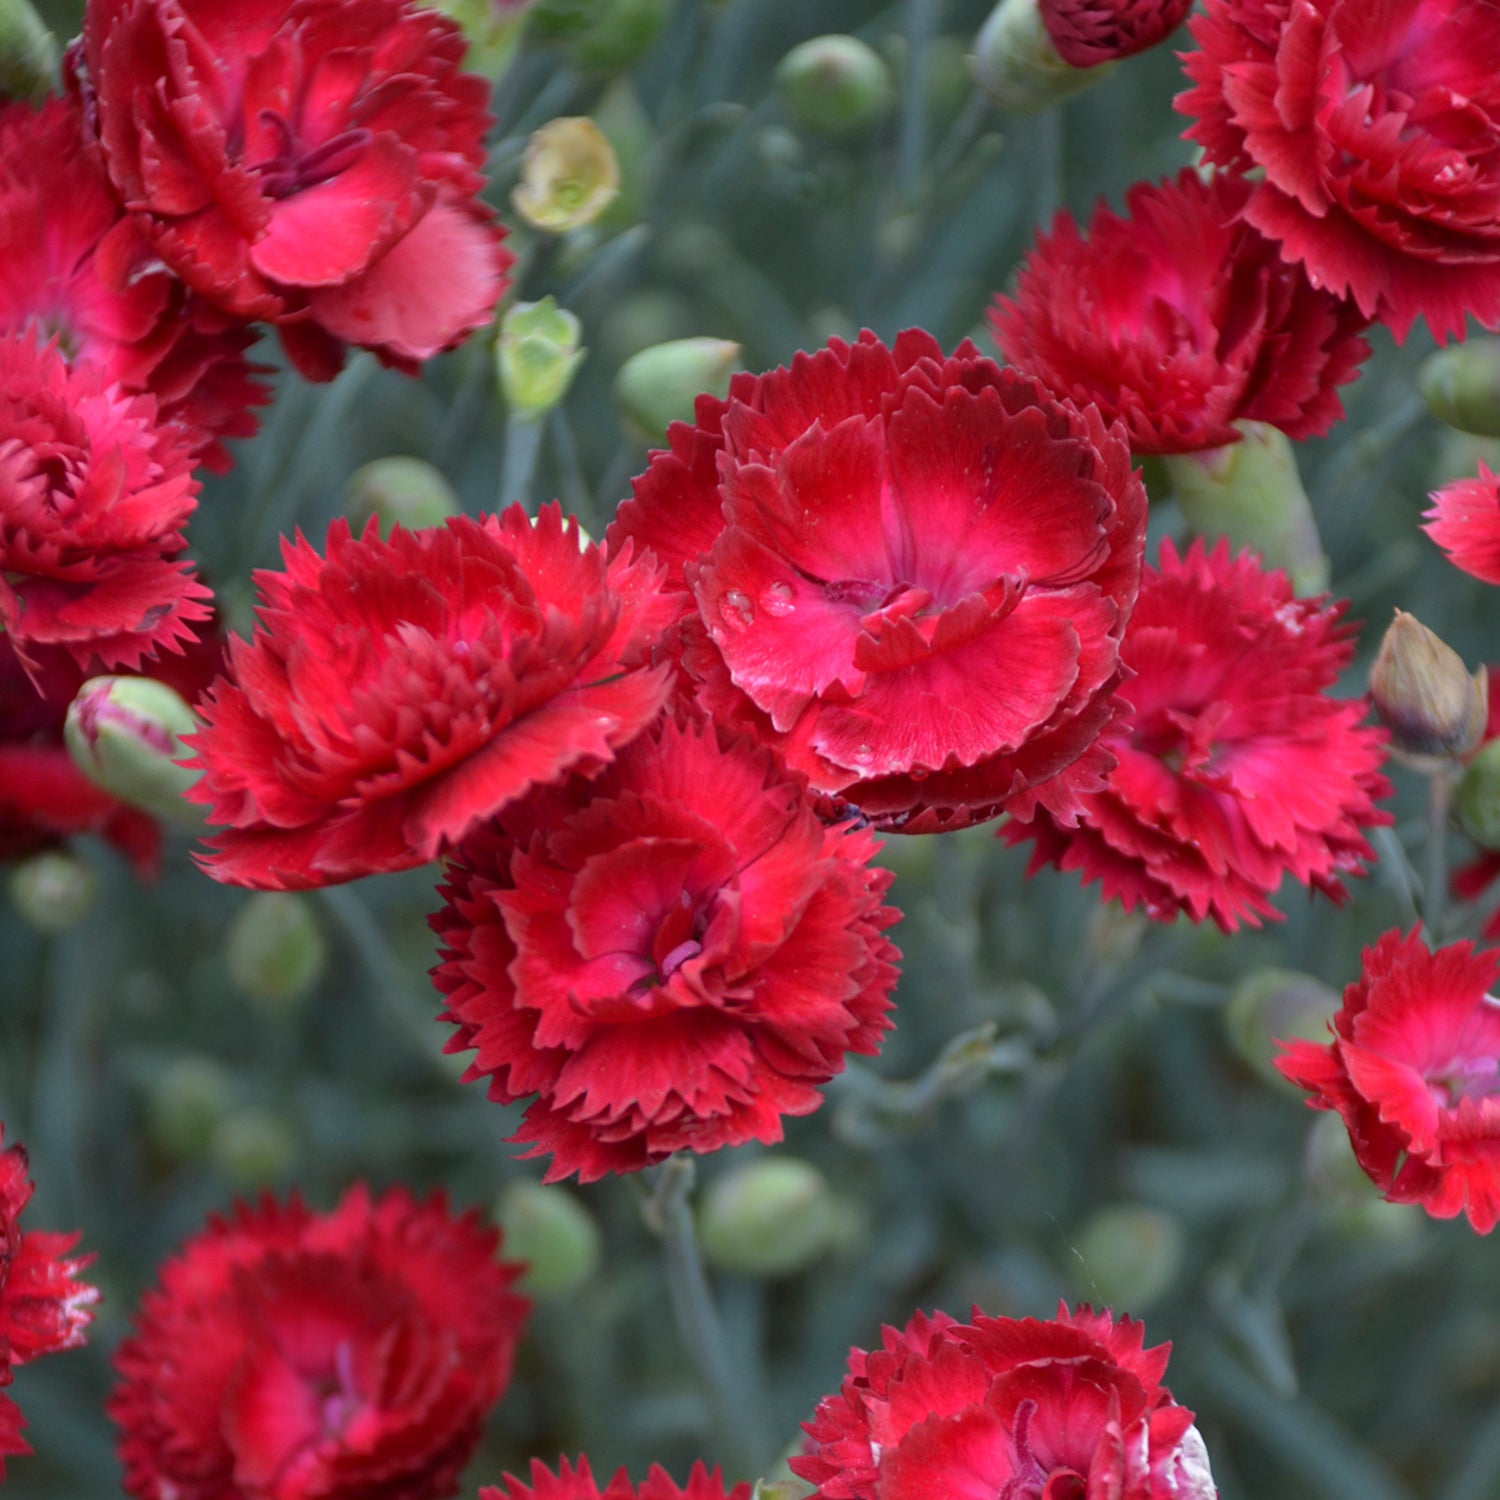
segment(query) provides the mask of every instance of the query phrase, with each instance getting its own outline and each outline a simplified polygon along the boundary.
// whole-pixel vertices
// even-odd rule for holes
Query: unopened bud
[[[73,926],[89,912],[97,895],[98,877],[92,866],[68,850],[56,849],[42,851],[18,863],[9,875],[9,898],[25,920],[37,931],[47,934],[59,933]]]
[[[1236,1053],[1264,1082],[1284,1091],[1299,1093],[1274,1067],[1277,1041],[1307,1040],[1322,1043],[1328,1040],[1327,1024],[1339,1007],[1340,997],[1334,990],[1306,973],[1275,968],[1254,969],[1234,986],[1222,1015],[1227,1036]]]
[[[522,1291],[542,1299],[566,1294],[583,1284],[596,1272],[602,1253],[600,1233],[592,1217],[576,1197],[563,1188],[519,1181],[507,1185],[497,1200],[494,1216],[504,1232],[503,1250],[507,1259],[526,1262],[527,1270],[519,1285]]]
[[[213,1131],[209,1152],[222,1173],[235,1187],[245,1190],[273,1185],[286,1176],[294,1165],[297,1157],[297,1139],[284,1122],[260,1108],[246,1107],[226,1116]]]
[[[521,180],[511,194],[514,207],[529,224],[556,235],[591,223],[603,213],[619,190],[619,166],[612,144],[593,121],[586,117],[560,117],[542,126],[530,138],[523,157]]]
[[[151,1138],[162,1151],[182,1159],[192,1159],[208,1149],[215,1132],[234,1102],[234,1082],[225,1068],[211,1057],[191,1055],[176,1058],[152,1077],[147,1100],[147,1118]]]
[[[175,763],[191,754],[181,739],[199,728],[194,712],[176,691],[164,683],[147,677],[105,676],[85,681],[68,709],[64,732],[68,750],[77,768],[94,783],[127,805],[191,827],[202,823],[202,811],[184,800],[183,793],[197,781],[199,773]]]
[[[462,512],[460,503],[444,476],[432,464],[411,456],[389,456],[365,464],[350,477],[345,487],[344,512],[356,531],[360,531],[372,516],[378,518],[380,534],[388,536],[392,525],[415,529],[439,525]]]
[[[468,45],[464,63],[465,68],[492,80],[498,79],[508,66],[519,44],[526,19],[526,0],[425,0],[435,9],[448,16],[462,29]]]
[[[774,76],[783,104],[795,122],[810,131],[831,136],[850,136],[869,129],[887,115],[894,101],[895,91],[889,68],[878,53],[853,36],[833,34],[813,38],[793,48],[780,62]]]
[[[0,105],[13,99],[39,104],[59,82],[59,52],[56,40],[28,0],[0,0]]]
[[[535,303],[516,303],[503,315],[497,347],[497,369],[505,400],[512,411],[533,416],[543,415],[563,398],[585,353],[580,346],[581,330],[579,320],[548,296]]]
[[[1112,70],[1112,62],[1085,69],[1072,67],[1061,58],[1042,20],[1036,0],[1001,0],[977,35],[974,52],[974,75],[981,89],[1002,109],[1020,113],[1038,113],[1095,84]]]
[[[716,1179],[707,1191],[700,1214],[699,1228],[705,1256],[715,1265],[747,1276],[773,1277],[792,1274],[813,1264],[841,1241],[846,1215],[822,1174],[808,1162],[788,1157],[771,1157],[736,1168]]]
[[[648,442],[660,442],[673,421],[693,421],[696,398],[701,392],[725,397],[741,346],[731,341],[702,337],[659,343],[632,356],[619,369],[614,384],[614,396],[625,415]]]
[[[661,33],[669,14],[670,0],[597,0],[590,23],[570,39],[568,45],[574,61],[585,70],[596,72],[613,72],[629,68],[646,55]]]
[[[246,995],[276,1009],[290,1009],[316,986],[324,971],[327,957],[326,943],[307,897],[285,892],[263,892],[250,895],[231,922],[226,935],[225,960],[231,982]]]
[[[1500,849],[1500,738],[1482,745],[1465,767],[1458,783],[1454,799],[1454,811],[1458,822],[1467,835],[1486,849]]]
[[[1144,1309],[1170,1289],[1180,1272],[1185,1241],[1180,1223],[1174,1215],[1145,1205],[1126,1203],[1100,1208],[1079,1230],[1073,1243],[1078,1256],[1073,1268],[1080,1290],[1105,1305]]]
[[[1329,562],[1322,549],[1310,501],[1301,482],[1293,446],[1281,431],[1262,422],[1237,423],[1243,435],[1239,442],[1206,451],[1163,457],[1162,466],[1185,520],[1195,534],[1210,540],[1225,536],[1235,550],[1248,547],[1259,553],[1266,566],[1286,571],[1298,595],[1321,594],[1329,583]]]
[[[1425,360],[1417,373],[1417,387],[1430,410],[1442,421],[1464,433],[1492,437],[1500,436],[1500,338],[1476,335],[1461,343],[1453,344],[1434,353]]]
[[[1390,753],[1403,763],[1426,774],[1450,768],[1470,754],[1482,741],[1487,721],[1488,675],[1483,669],[1471,675],[1455,651],[1412,616],[1398,609],[1385,635],[1370,674],[1370,694],[1378,716],[1390,731]]]

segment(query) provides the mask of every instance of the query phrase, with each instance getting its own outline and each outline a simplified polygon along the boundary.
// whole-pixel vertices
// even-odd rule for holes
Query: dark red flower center
[[[285,198],[337,176],[357,161],[373,138],[371,132],[363,128],[350,128],[336,134],[315,147],[303,148],[290,122],[277,111],[264,107],[259,113],[259,120],[277,135],[281,148],[276,155],[258,165],[264,191],[272,198]]]

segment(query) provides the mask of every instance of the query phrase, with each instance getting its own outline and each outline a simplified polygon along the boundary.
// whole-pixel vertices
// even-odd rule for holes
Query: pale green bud
[[[724,398],[741,349],[735,342],[698,336],[655,345],[632,356],[619,369],[614,384],[614,396],[625,415],[648,442],[661,442],[673,421],[693,421],[696,397],[705,392]]]
[[[1306,1040],[1324,1044],[1329,1040],[1328,1023],[1340,1006],[1339,994],[1308,974],[1276,968],[1260,968],[1249,973],[1234,986],[1222,1015],[1226,1033],[1235,1051],[1264,1081],[1285,1091],[1301,1094],[1301,1090],[1287,1081],[1275,1068],[1276,1041]]]
[[[265,1110],[247,1106],[227,1115],[214,1131],[210,1143],[210,1154],[224,1176],[236,1187],[245,1190],[273,1185],[288,1174],[296,1162],[297,1142],[289,1126]]]
[[[592,1217],[576,1197],[563,1188],[518,1181],[507,1185],[496,1202],[494,1216],[504,1232],[503,1250],[507,1259],[524,1261],[528,1266],[519,1289],[542,1300],[571,1292],[593,1277],[602,1257],[601,1236]]]
[[[1417,387],[1432,413],[1453,428],[1474,435],[1500,438],[1500,338],[1478,335],[1436,351],[1425,360],[1417,374]]]
[[[698,1218],[704,1257],[719,1267],[745,1275],[765,1277],[785,1276],[809,1267],[842,1240],[846,1214],[821,1173],[808,1162],[788,1157],[769,1157],[734,1169],[716,1179],[707,1191]]]
[[[512,204],[527,224],[556,235],[591,223],[603,213],[619,190],[619,166],[612,144],[594,122],[586,117],[558,117],[532,134],[523,156],[521,180],[511,194]]]
[[[1180,1221],[1172,1214],[1145,1205],[1126,1203],[1102,1207],[1080,1228],[1073,1243],[1078,1255],[1072,1268],[1080,1291],[1106,1306],[1139,1310],[1158,1300],[1175,1282],[1183,1262],[1184,1237]]]
[[[1458,782],[1454,802],[1454,810],[1460,826],[1475,842],[1488,849],[1500,849],[1500,738],[1481,746],[1465,768]]]
[[[463,510],[446,478],[429,462],[410,456],[388,456],[365,464],[350,477],[345,487],[344,514],[359,533],[372,516],[378,518],[380,534],[387,537],[394,524],[411,530],[439,525]]]
[[[502,390],[511,411],[538,417],[551,409],[563,398],[585,353],[580,346],[581,326],[578,319],[548,296],[535,303],[516,303],[503,315],[497,347],[497,369]]]
[[[779,63],[774,77],[783,103],[793,120],[808,130],[831,136],[848,136],[867,131],[889,113],[896,95],[888,65],[870,46],[851,36],[834,34],[816,37],[793,48]]]
[[[199,728],[194,712],[173,688],[154,679],[134,676],[102,676],[84,682],[69,708],[64,731],[68,751],[79,770],[98,786],[125,804],[190,827],[202,823],[202,812],[182,796],[197,780],[200,773],[175,763],[191,754],[181,739]]]
[[[1002,0],[979,31],[974,50],[974,75],[982,91],[1002,109],[1020,113],[1038,113],[1097,83],[1113,69],[1113,62],[1081,70],[1062,60],[1043,23],[1036,0]]]
[[[38,105],[56,86],[59,78],[59,52],[56,40],[28,0],[0,0],[0,103],[18,99]]]
[[[167,1154],[184,1159],[194,1158],[208,1149],[215,1132],[234,1103],[234,1083],[226,1069],[214,1059],[199,1055],[179,1056],[152,1077],[147,1098],[147,1117],[151,1138]]]
[[[8,884],[10,899],[25,920],[37,931],[48,934],[63,932],[77,923],[91,910],[97,894],[98,877],[92,866],[71,852],[61,849],[41,851],[21,861],[10,872]]]
[[[1458,654],[1415,617],[1397,609],[1369,674],[1370,695],[1379,718],[1390,731],[1389,751],[1399,761],[1427,775],[1454,767],[1482,742],[1488,714],[1488,675],[1482,668],[1471,675]]]
[[[230,980],[242,993],[275,1009],[290,1009],[315,988],[326,968],[327,946],[308,898],[290,892],[261,892],[249,896],[231,922],[226,935],[225,960]]]

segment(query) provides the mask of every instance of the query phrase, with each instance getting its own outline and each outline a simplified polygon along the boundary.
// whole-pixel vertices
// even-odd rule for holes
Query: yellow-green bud
[[[1492,437],[1500,436],[1500,338],[1476,335],[1461,343],[1450,345],[1427,357],[1417,374],[1417,386],[1430,411],[1449,426],[1470,434]]]
[[[974,75],[981,89],[1002,109],[1020,113],[1038,113],[1093,85],[1112,71],[1113,62],[1081,70],[1062,60],[1043,23],[1036,0],[1001,0],[980,30],[974,47]]]
[[[846,1215],[822,1174],[808,1162],[788,1157],[763,1158],[719,1176],[707,1190],[699,1216],[699,1230],[705,1258],[719,1267],[750,1276],[777,1277],[803,1270],[823,1256],[842,1239]]]
[[[234,1102],[234,1082],[225,1068],[211,1057],[188,1054],[175,1059],[152,1077],[147,1102],[147,1120],[151,1137],[160,1149],[172,1156],[184,1159],[194,1158],[208,1149],[212,1138]]]
[[[644,439],[655,444],[662,440],[673,421],[693,421],[696,396],[705,392],[724,398],[741,349],[735,342],[705,337],[679,339],[649,347],[632,356],[619,369],[614,384],[614,393],[621,410]]]
[[[48,934],[59,933],[73,926],[89,912],[97,895],[98,877],[92,866],[68,850],[55,849],[40,852],[21,861],[11,871],[8,882],[10,899],[25,920],[37,931]]]
[[[194,712],[173,688],[155,679],[131,676],[101,676],[83,683],[68,710],[64,734],[69,753],[78,769],[99,787],[128,805],[190,827],[202,823],[202,811],[184,800],[183,793],[196,782],[200,773],[175,763],[191,754],[181,739],[199,728]]]
[[[297,1142],[290,1128],[282,1121],[261,1108],[246,1107],[227,1115],[214,1130],[210,1143],[210,1154],[224,1176],[235,1186],[243,1190],[273,1185],[286,1176],[296,1163]]]
[[[389,456],[365,464],[350,477],[345,487],[344,514],[359,533],[372,516],[378,518],[380,534],[388,536],[393,525],[414,529],[439,525],[463,510],[446,478],[432,464],[412,456]]]
[[[1209,539],[1226,537],[1234,549],[1253,548],[1268,567],[1286,570],[1298,595],[1319,594],[1329,586],[1329,562],[1322,549],[1310,501],[1300,479],[1292,443],[1277,429],[1261,422],[1241,422],[1242,441],[1216,449],[1164,457],[1162,464],[1182,513],[1194,533]]]
[[[1390,731],[1389,753],[1408,766],[1427,774],[1454,767],[1481,743],[1486,725],[1488,704],[1488,675],[1482,668],[1471,675],[1456,652],[1412,615],[1397,609],[1370,672],[1369,691],[1378,716]]]
[[[498,79],[508,66],[518,47],[526,19],[526,4],[497,4],[492,0],[424,0],[457,23],[464,33],[468,47],[464,67],[489,79]]]
[[[0,0],[0,103],[18,99],[38,105],[57,84],[59,76],[59,53],[56,40],[28,0]]]
[[[1500,738],[1482,746],[1468,763],[1459,780],[1454,800],[1454,811],[1460,826],[1475,842],[1488,849],[1500,849]]]
[[[1072,1267],[1080,1292],[1107,1306],[1143,1309],[1160,1298],[1174,1284],[1183,1263],[1184,1235],[1176,1216],[1142,1204],[1122,1203],[1101,1208],[1086,1221],[1073,1240],[1077,1255]]]
[[[539,417],[562,400],[585,353],[580,345],[581,327],[578,319],[548,296],[535,303],[516,303],[503,315],[497,347],[497,370],[503,394],[512,412]]]
[[[795,122],[810,131],[831,136],[850,136],[871,128],[889,113],[896,94],[888,66],[877,52],[853,36],[834,34],[813,38],[791,49],[776,67],[775,79],[783,104]]]
[[[507,1185],[497,1200],[493,1215],[504,1231],[503,1251],[507,1259],[525,1261],[527,1268],[519,1289],[542,1300],[571,1292],[595,1275],[602,1255],[601,1236],[592,1217],[576,1197],[563,1188],[519,1181]]]
[[[318,985],[326,966],[327,946],[308,898],[289,892],[263,892],[249,896],[231,922],[226,935],[225,960],[231,982],[246,995],[278,1010],[292,1008]]]
[[[523,157],[521,180],[511,194],[512,204],[527,223],[556,235],[591,223],[601,215],[619,191],[619,166],[612,144],[594,122],[587,117],[559,117],[540,127],[530,138]]]
[[[1227,1036],[1237,1055],[1267,1083],[1286,1092],[1302,1093],[1275,1069],[1276,1041],[1308,1040],[1325,1044],[1329,1038],[1328,1023],[1340,1006],[1339,994],[1313,977],[1299,972],[1274,968],[1254,969],[1235,985],[1222,1015]]]

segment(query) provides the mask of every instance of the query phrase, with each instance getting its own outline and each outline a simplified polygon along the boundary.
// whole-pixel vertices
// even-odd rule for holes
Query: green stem
[[[904,205],[909,205],[917,196],[927,152],[923,66],[927,45],[936,28],[937,15],[934,0],[906,0],[908,51],[902,89],[902,101],[898,143],[900,193]]]
[[[545,425],[537,415],[511,411],[507,418],[505,445],[497,508],[501,509],[518,501],[531,510],[531,489]]]
[[[1430,775],[1426,830],[1424,881],[1422,916],[1429,942],[1436,944],[1441,941],[1445,914],[1448,882],[1447,829],[1455,782],[1452,771],[1442,769]]]

